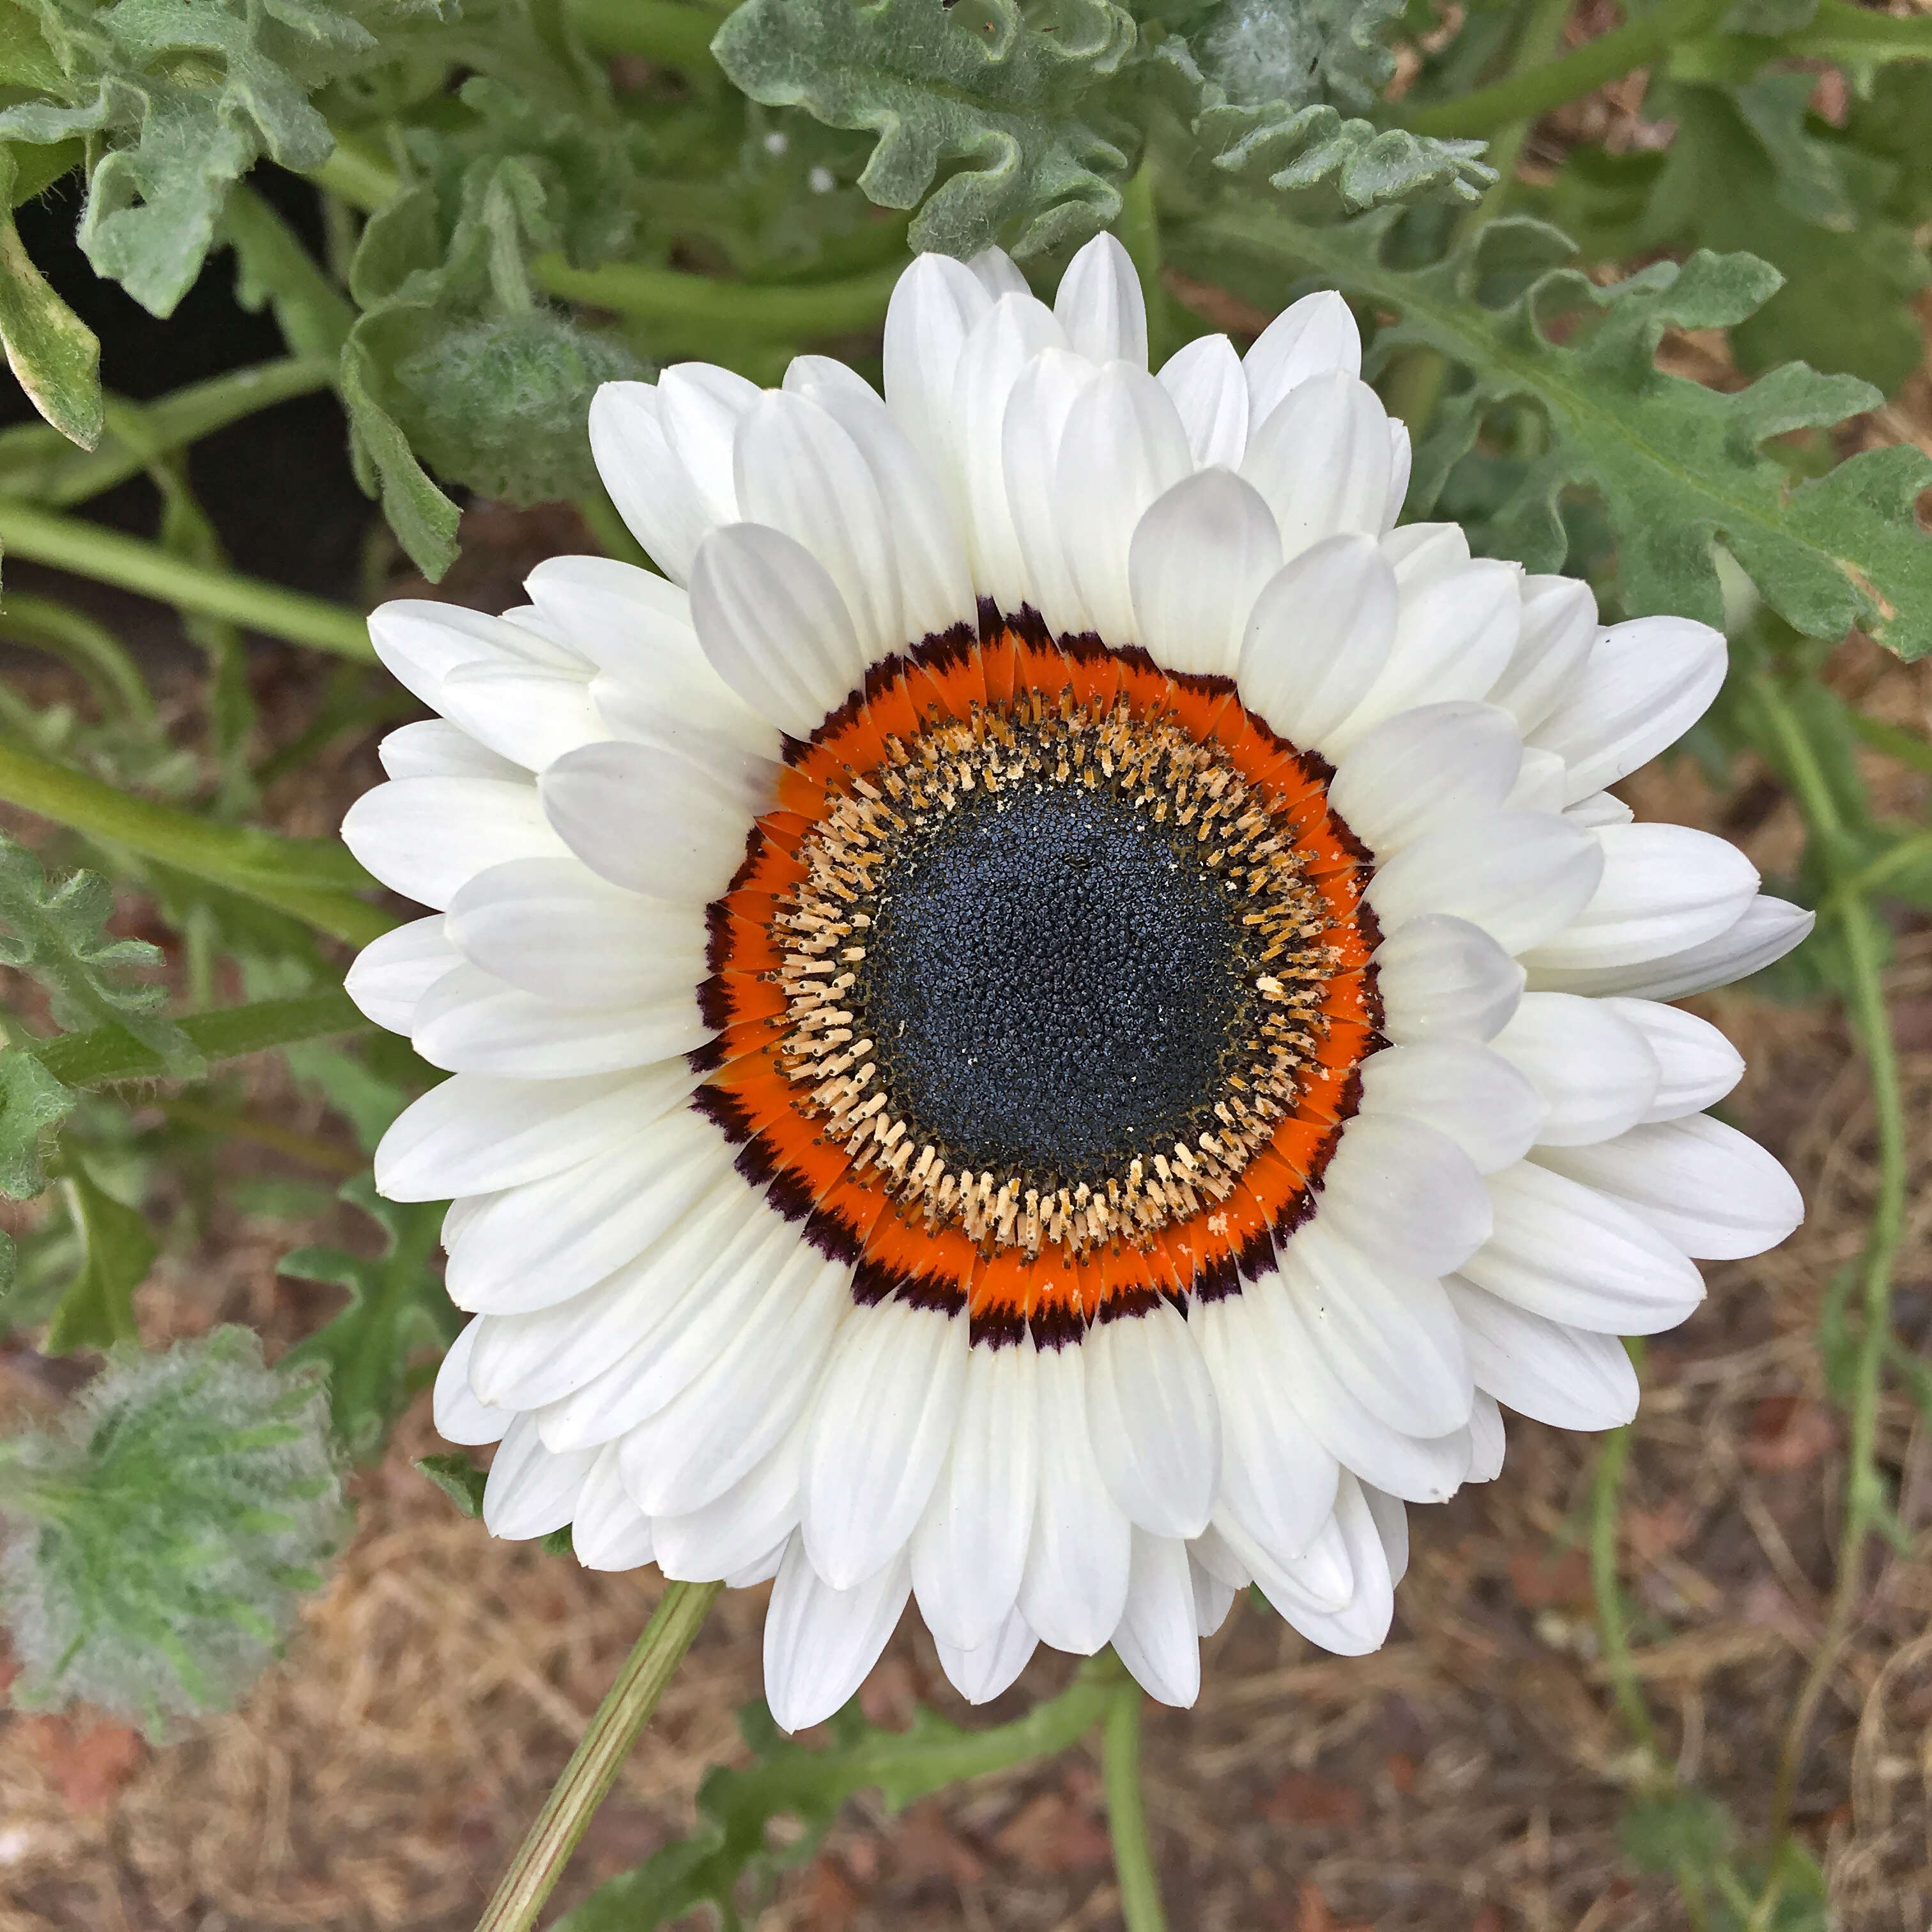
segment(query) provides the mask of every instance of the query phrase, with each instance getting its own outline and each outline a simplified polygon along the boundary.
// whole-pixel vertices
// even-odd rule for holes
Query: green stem
[[[362,946],[395,926],[394,917],[354,896],[374,883],[345,850],[333,841],[293,839],[254,827],[218,825],[183,811],[132,796],[100,781],[44,759],[13,745],[0,742],[0,800],[97,838],[271,905],[334,938]]]
[[[1120,237],[1133,262],[1141,282],[1147,319],[1149,367],[1158,370],[1171,352],[1173,327],[1168,297],[1162,277],[1161,242],[1152,162],[1148,158],[1129,180],[1124,190]]]
[[[0,542],[8,554],[116,585],[172,605],[185,613],[225,620],[271,636],[359,661],[375,661],[362,616],[332,602],[179,557],[156,544],[17,501],[0,500]]]
[[[1124,1922],[1127,1932],[1166,1932],[1166,1923],[1154,1867],[1139,1780],[1139,1750],[1143,1693],[1130,1678],[1117,1688],[1108,1706],[1102,1739],[1103,1780]]]
[[[81,452],[48,425],[24,424],[0,434],[0,472],[7,495],[28,496],[44,504],[65,508],[99,494],[137,473],[152,456],[167,454],[257,411],[326,387],[334,379],[335,358],[319,356],[294,356],[240,369],[182,388],[140,406],[149,444],[146,454],[130,449],[110,432],[93,452]]]
[[[717,78],[720,72],[710,45],[721,23],[718,14],[674,0],[568,0],[567,10],[572,23],[590,46],[603,54],[626,53],[681,69],[694,76]]]
[[[896,259],[865,273],[814,284],[756,284],[684,272],[637,262],[613,262],[592,269],[574,269],[559,254],[548,253],[529,264],[533,280],[555,296],[640,320],[726,332],[744,340],[782,342],[866,331],[878,326],[904,262]],[[340,138],[333,154],[312,177],[321,187],[368,212],[381,207],[398,190],[398,179],[380,159]]]
[[[145,734],[158,735],[160,728],[154,702],[131,658],[106,628],[71,606],[50,598],[12,592],[0,608],[0,635],[60,659],[82,675],[94,690],[106,716],[119,716]]]
[[[371,1025],[340,987],[319,993],[289,998],[256,1002],[188,1016],[177,1022],[195,1048],[211,1064],[292,1044],[372,1030]],[[168,1068],[162,1058],[117,1026],[109,1026],[22,1044],[52,1075],[70,1087],[92,1089],[164,1076]]]
[[[1862,1324],[1853,1366],[1845,1516],[1840,1533],[1834,1590],[1824,1630],[1787,1721],[1771,1802],[1771,1870],[1778,1871],[1811,1724],[1855,1623],[1868,1535],[1884,1506],[1882,1488],[1876,1465],[1879,1396],[1886,1348],[1892,1330],[1891,1298],[1894,1261],[1904,1236],[1907,1194],[1907,1147],[1898,1054],[1882,985],[1881,957],[1875,917],[1860,896],[1851,896],[1835,908],[1850,980],[1850,1016],[1866,1060],[1875,1114],[1880,1176],[1862,1259]],[[1781,686],[1772,675],[1754,674],[1749,688],[1768,725],[1775,752],[1829,875],[1838,868],[1844,825],[1828,782]]]
[[[1631,1663],[1627,1618],[1616,1566],[1619,1491],[1628,1457],[1630,1431],[1627,1426],[1607,1432],[1600,1442],[1592,1486],[1589,1551],[1593,1589],[1604,1663],[1618,1709],[1634,1737],[1655,1765],[1659,1756],[1654,1727]]]
[[[370,1163],[368,1157],[274,1123],[236,1110],[185,1100],[166,1100],[159,1102],[161,1112],[171,1123],[227,1138],[237,1136],[301,1162],[344,1178],[356,1178],[368,1172]]]
[[[723,1586],[721,1583],[672,1582],[508,1868],[478,1923],[477,1932],[529,1932],[538,1914]]]
[[[1652,10],[1552,62],[1508,76],[1456,99],[1432,104],[1412,116],[1407,124],[1417,134],[1442,136],[1484,136],[1519,122],[1526,122],[1649,62],[1678,43],[1696,36],[1716,24],[1730,0],[1663,0]]]

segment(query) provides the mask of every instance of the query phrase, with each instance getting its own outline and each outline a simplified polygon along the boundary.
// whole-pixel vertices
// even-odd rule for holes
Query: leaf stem
[[[1162,278],[1161,239],[1152,160],[1147,158],[1124,186],[1120,226],[1120,238],[1132,262],[1142,285],[1148,331],[1149,368],[1159,370],[1172,351],[1173,331],[1170,300]]]
[[[256,827],[221,825],[137,796],[0,741],[0,800],[275,908],[332,936],[362,946],[396,925],[394,916],[354,896],[374,883],[344,849],[333,841],[293,839]]]
[[[602,54],[626,53],[679,68],[694,76],[716,79],[720,73],[710,45],[720,25],[720,16],[704,8],[670,0],[568,0],[566,10],[572,25],[590,46]]]
[[[372,1025],[340,987],[316,994],[252,1003],[184,1016],[177,1024],[206,1061],[212,1063],[302,1042],[374,1030]],[[166,1076],[170,1068],[163,1057],[118,1026],[110,1025],[45,1040],[17,1042],[57,1078],[70,1087],[92,1089]]]
[[[880,324],[904,262],[899,258],[859,274],[815,283],[754,283],[685,272],[639,262],[615,262],[586,270],[572,268],[560,254],[536,256],[529,265],[532,278],[553,296],[649,321],[725,331],[741,339],[778,343],[871,330]],[[311,178],[324,188],[367,212],[380,208],[398,190],[398,179],[380,159],[339,137],[334,152]]]
[[[117,586],[172,605],[184,613],[226,620],[273,637],[362,662],[375,662],[363,616],[342,605],[176,555],[154,543],[15,500],[0,500],[0,542],[9,554]]]
[[[1783,1738],[1770,1810],[1771,1869],[1779,1870],[1810,1726],[1854,1625],[1862,1582],[1866,1538],[1886,1507],[1875,1460],[1880,1389],[1892,1324],[1891,1298],[1894,1264],[1904,1232],[1907,1192],[1907,1148],[1898,1054],[1884,992],[1875,917],[1858,890],[1840,901],[1834,876],[1833,902],[1849,972],[1850,1016],[1866,1060],[1872,1090],[1879,1158],[1879,1180],[1862,1259],[1862,1324],[1853,1366],[1845,1514],[1837,1555],[1834,1586],[1823,1632],[1798,1694]],[[1842,822],[1831,788],[1785,693],[1774,676],[1762,670],[1752,675],[1749,686],[1770,729],[1773,747],[1829,877],[1840,873]]]
[[[1730,0],[1664,0],[1657,7],[1552,62],[1508,76],[1456,99],[1432,104],[1411,116],[1407,124],[1415,133],[1438,136],[1480,136],[1520,122],[1525,122],[1648,63],[1674,45],[1714,27]]]
[[[1617,1536],[1619,1496],[1631,1437],[1628,1425],[1608,1432],[1601,1439],[1592,1484],[1589,1544],[1590,1567],[1603,1660],[1616,1702],[1629,1731],[1654,1765],[1659,1760],[1654,1726],[1632,1666],[1627,1620],[1617,1570]]]
[[[528,1932],[613,1783],[723,1586],[720,1583],[670,1582],[630,1657],[597,1711],[559,1781],[503,1876],[477,1928],[477,1932]]]
[[[1139,1780],[1140,1738],[1143,1694],[1138,1684],[1128,1677],[1114,1690],[1106,1710],[1102,1748],[1103,1781],[1124,1921],[1128,1932],[1166,1932],[1166,1922],[1155,1870]]]

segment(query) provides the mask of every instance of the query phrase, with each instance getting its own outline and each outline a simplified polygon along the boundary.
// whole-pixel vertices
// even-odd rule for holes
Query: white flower
[[[1675,740],[1711,702],[1725,668],[1718,632],[1668,616],[1603,628],[1584,585],[1474,558],[1453,525],[1396,527],[1408,440],[1358,377],[1359,338],[1337,296],[1297,302],[1242,357],[1207,337],[1150,376],[1138,284],[1109,238],[1082,251],[1049,310],[1003,257],[920,260],[896,290],[885,336],[886,400],[838,362],[801,357],[776,392],[700,364],[600,392],[590,429],[610,492],[667,578],[596,558],[547,562],[500,620],[433,603],[392,603],[371,620],[383,661],[439,715],[385,741],[388,783],[356,805],[344,836],[374,874],[436,911],[368,947],[348,982],[363,1010],[454,1075],[402,1116],[376,1156],[388,1195],[454,1201],[446,1228],[451,1294],[475,1315],[438,1378],[437,1423],[457,1442],[498,1442],[484,1516],[513,1538],[572,1526],[581,1562],[742,1583],[777,1576],[765,1642],[769,1702],[788,1729],[842,1704],[915,1594],[955,1684],[980,1700],[1010,1684],[1038,1641],[1084,1653],[1110,1642],[1154,1696],[1185,1705],[1198,1688],[1198,1642],[1251,1577],[1298,1630],[1340,1653],[1379,1645],[1406,1557],[1403,1501],[1437,1500],[1501,1467],[1503,1404],[1550,1424],[1598,1430],[1628,1419],[1637,1391],[1619,1336],[1681,1322],[1703,1293],[1692,1259],[1753,1254],[1785,1236],[1802,1206],[1776,1162],[1701,1110],[1730,1090],[1742,1063],[1713,1028],[1660,1003],[1760,968],[1809,928],[1724,842],[1631,816],[1604,788]]]

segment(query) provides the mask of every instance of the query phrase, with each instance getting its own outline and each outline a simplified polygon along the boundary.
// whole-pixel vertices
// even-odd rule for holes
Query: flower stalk
[[[568,1764],[506,1870],[478,1925],[477,1932],[529,1932],[621,1768],[723,1586],[719,1583],[671,1582],[621,1672],[600,1706]]]
[[[1143,1694],[1138,1684],[1124,1676],[1109,1702],[1104,1725],[1102,1751],[1104,1786],[1124,1921],[1128,1932],[1166,1932],[1167,1923],[1160,1894],[1139,1778],[1140,1740]]]

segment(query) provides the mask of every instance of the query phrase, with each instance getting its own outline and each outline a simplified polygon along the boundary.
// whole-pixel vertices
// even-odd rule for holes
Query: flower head
[[[839,363],[801,357],[775,392],[704,364],[600,392],[590,427],[604,482],[664,578],[596,559],[546,562],[503,618],[402,603],[371,620],[384,661],[440,716],[386,741],[388,783],[352,810],[344,833],[377,876],[439,911],[371,946],[349,980],[364,1010],[454,1074],[400,1118],[377,1154],[378,1184],[398,1198],[449,1197],[450,1292],[475,1314],[438,1379],[438,1425],[457,1442],[500,1442],[484,1511],[497,1534],[528,1538],[569,1523],[584,1562],[776,1585],[766,1628],[767,1696],[788,1728],[823,1718],[850,1695],[914,1594],[962,1693],[996,1694],[1040,1642],[1078,1652],[1112,1643],[1154,1695],[1186,1704],[1198,1687],[1198,1641],[1251,1579],[1298,1630],[1350,1654],[1382,1642],[1406,1552],[1403,1509],[1499,1469],[1504,1405],[1554,1424],[1598,1429],[1628,1419],[1636,1387],[1619,1337],[1681,1322],[1703,1292],[1691,1258],[1756,1252],[1799,1218],[1790,1180],[1750,1142],[1702,1115],[1742,1066],[1714,1028],[1661,1002],[1756,969],[1808,929],[1723,841],[1631,817],[1605,789],[1682,734],[1722,681],[1722,637],[1672,617],[1603,627],[1586,586],[1472,556],[1454,525],[1396,526],[1408,440],[1358,376],[1360,340],[1339,297],[1297,302],[1241,356],[1206,337],[1149,374],[1138,284],[1106,237],[1078,256],[1048,310],[1000,255],[916,262],[891,305],[884,399]]]

